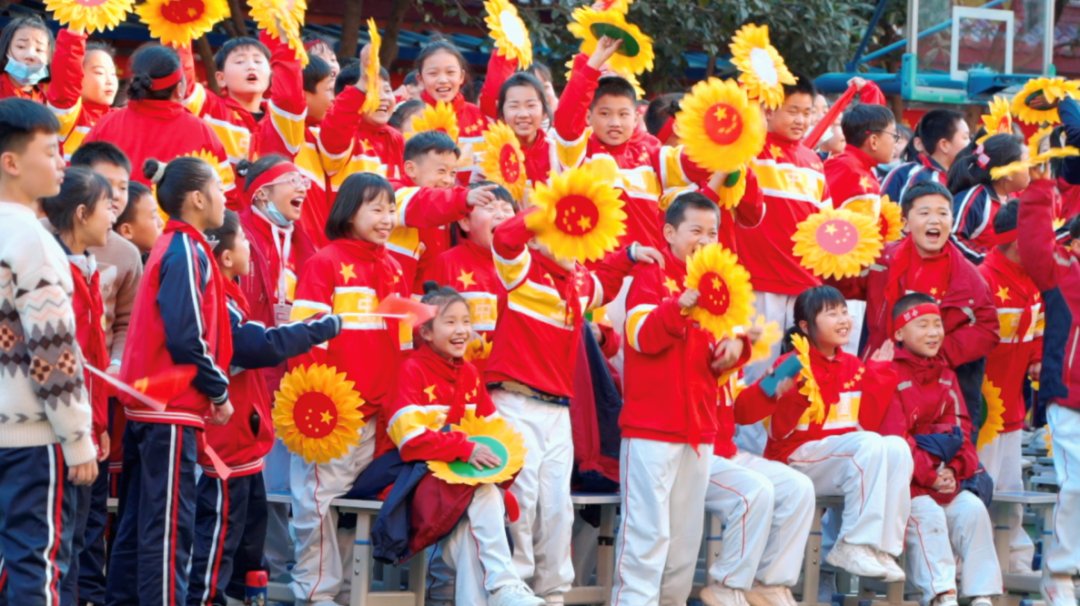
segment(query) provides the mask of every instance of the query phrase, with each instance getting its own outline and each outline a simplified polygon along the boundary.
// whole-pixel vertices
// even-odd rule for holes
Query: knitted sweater
[[[60,443],[68,466],[92,461],[96,453],[91,434],[91,409],[84,383],[81,354],[77,344],[72,302],[73,284],[67,257],[52,235],[39,223],[32,210],[20,204],[0,202],[0,448],[29,447]]]

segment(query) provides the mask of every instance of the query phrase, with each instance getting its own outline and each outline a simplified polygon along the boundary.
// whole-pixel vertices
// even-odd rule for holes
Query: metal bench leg
[[[367,599],[370,592],[371,576],[372,550],[370,534],[372,520],[374,515],[361,511],[356,513],[356,535],[353,553],[352,580],[350,599],[350,606],[363,606],[367,603]]]
[[[816,604],[818,600],[820,574],[822,539],[822,518],[826,509],[819,507],[816,509],[807,543],[804,557],[802,595],[802,604]]]
[[[602,505],[599,530],[596,575],[598,585],[604,589],[604,605],[609,604],[613,585],[614,565],[614,537],[617,505]]]
[[[428,552],[426,551],[415,555],[408,563],[409,568],[408,587],[409,591],[413,593],[415,606],[424,606],[425,602],[426,580],[427,574]]]
[[[722,540],[723,524],[719,516],[710,512],[706,512],[707,519],[705,545],[706,549],[705,566],[706,571],[704,585],[708,586],[711,581],[709,576],[709,572],[718,558],[722,548]]]

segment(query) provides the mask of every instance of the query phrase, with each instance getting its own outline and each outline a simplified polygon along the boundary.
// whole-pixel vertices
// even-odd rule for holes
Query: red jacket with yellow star
[[[997,312],[999,343],[987,356],[984,386],[988,383],[999,390],[1005,409],[1005,432],[1022,429],[1026,408],[1023,393],[1023,386],[1029,365],[1042,360],[1044,320],[1041,295],[1037,287],[1020,265],[1007,258],[996,246],[977,269],[989,286]]]
[[[468,217],[469,209],[467,202],[468,188],[459,186],[449,188],[419,187],[407,175],[398,180],[390,180],[395,190],[397,223],[386,246],[402,267],[406,282],[414,293],[423,293],[421,278],[431,263],[450,246],[449,223]]]
[[[490,350],[497,321],[506,299],[506,291],[496,271],[491,249],[482,247],[467,239],[443,253],[432,264],[423,279],[452,287],[465,297],[469,304],[472,327],[478,334],[478,351],[471,357],[471,361],[483,373]]]
[[[713,446],[717,432],[719,407],[718,374],[713,372],[710,365],[717,342],[714,336],[684,315],[678,303],[686,276],[686,263],[673,255],[668,248],[663,251],[665,264],[663,268],[655,264],[635,266],[627,298],[624,395],[620,423],[622,436],[668,442]],[[747,342],[742,356],[734,370],[749,360],[750,348]],[[659,407],[662,401],[670,404]]]
[[[849,144],[842,153],[827,159],[824,164],[824,174],[834,207],[842,208],[854,202],[865,201],[869,202],[872,208],[878,208],[881,194],[880,184],[874,172],[877,162],[860,149]]]

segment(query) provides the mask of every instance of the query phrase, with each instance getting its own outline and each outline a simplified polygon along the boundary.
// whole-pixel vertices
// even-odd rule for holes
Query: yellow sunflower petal
[[[1041,77],[1028,80],[1021,89],[1014,97],[1011,104],[1012,113],[1022,122],[1035,125],[1047,123],[1055,124],[1061,122],[1057,104],[1066,97],[1080,98],[1080,82],[1066,80],[1060,77],[1052,78]],[[1046,108],[1034,107],[1031,104],[1041,97],[1050,105]]]
[[[1036,165],[1043,164],[1051,160],[1061,158],[1072,157],[1080,155],[1080,150],[1072,146],[1052,147],[1048,142],[1044,152],[1043,144],[1052,134],[1055,128],[1053,125],[1041,128],[1034,133],[1029,138],[1027,143],[1031,165]]]
[[[147,0],[135,8],[141,19],[148,27],[151,36],[164,44],[176,47],[184,46],[212,30],[215,24],[228,17],[230,13],[226,0]]]
[[[1030,169],[1032,163],[1028,160],[1020,160],[1003,166],[991,168],[990,175],[992,180],[996,180],[1008,177],[1008,176],[1026,171]]]
[[[686,289],[696,289],[700,294],[697,302],[688,316],[719,339],[734,336],[749,323],[754,310],[754,296],[748,271],[739,263],[736,255],[719,244],[713,243],[701,248],[687,260]]]
[[[471,340],[468,344],[464,357],[465,360],[471,362],[482,360],[486,360],[490,355],[493,346],[493,342],[489,340],[486,334],[480,334]]]
[[[984,378],[981,390],[987,406],[986,416],[977,438],[977,448],[980,449],[994,440],[1004,428],[1004,420],[1005,406],[1001,394],[1001,389],[996,386],[988,378]]]
[[[441,101],[434,105],[426,105],[423,111],[413,117],[412,122],[413,134],[428,131],[440,131],[446,133],[455,143],[458,141],[459,131],[456,114],[452,106],[447,103]]]
[[[223,184],[231,184],[234,180],[234,174],[228,163],[220,160],[210,151],[204,149],[183,154],[179,157],[194,157],[202,160],[214,168]]]
[[[450,484],[474,485],[485,484],[498,484],[512,479],[524,464],[526,450],[523,437],[503,417],[479,417],[471,410],[466,413],[458,424],[451,426],[451,430],[463,432],[469,436],[469,441],[488,445],[503,461],[502,465],[494,469],[478,471],[466,462],[458,461],[450,463],[439,461],[428,461],[428,467],[434,476]]]
[[[765,140],[765,129],[761,111],[758,105],[749,101],[745,92],[734,81],[711,78],[695,85],[687,96],[680,101],[680,111],[676,116],[675,131],[685,148],[687,154],[691,160],[710,171],[730,172],[741,169],[762,150]]]
[[[720,188],[717,192],[719,207],[726,209],[733,209],[741,202],[746,190],[747,185],[746,176],[747,166],[743,166],[728,174],[727,178],[720,183]]]
[[[276,433],[290,451],[299,455],[311,463],[325,463],[342,456],[353,446],[360,443],[360,430],[366,423],[359,409],[365,402],[345,374],[325,365],[297,366],[284,376],[275,397],[275,404],[272,415]]]
[[[882,234],[884,243],[890,243],[901,239],[903,226],[901,206],[897,203],[890,200],[888,196],[882,196],[879,219],[882,229]]]
[[[825,406],[820,387],[813,372],[809,350],[810,346],[808,340],[802,335],[796,334],[791,337],[793,347],[796,351],[796,355],[802,366],[799,377],[803,380],[798,392],[806,397],[809,403],[806,413],[812,422],[821,423],[825,420]]]
[[[303,65],[307,65],[308,57],[301,38],[307,7],[307,0],[248,0],[249,12],[259,29],[267,32],[272,36],[276,38],[281,35]]]
[[[626,215],[619,191],[608,182],[596,178],[591,170],[583,166],[553,176],[548,183],[538,183],[530,201],[537,209],[526,217],[527,226],[536,234],[536,240],[557,258],[582,262],[598,260],[617,248],[620,237],[626,233]]]
[[[374,19],[368,19],[367,23],[370,42],[368,53],[368,61],[365,67],[365,100],[361,108],[361,114],[373,114],[380,106],[380,62],[381,37]]]
[[[486,12],[485,23],[500,55],[511,60],[517,59],[519,69],[526,69],[531,65],[533,57],[532,44],[527,27],[519,15],[516,7],[507,0],[485,0],[484,5]]]
[[[1012,117],[1009,100],[1001,96],[995,96],[988,104],[989,113],[980,117],[985,128],[986,133],[977,140],[977,144],[981,144],[992,135],[999,134],[1012,134]]]
[[[883,246],[881,233],[873,217],[843,209],[826,208],[811,215],[799,224],[792,238],[794,244],[793,253],[800,258],[800,263],[821,278],[843,278],[856,276],[876,259]]]
[[[480,164],[484,175],[489,179],[506,187],[515,200],[522,200],[526,183],[525,157],[517,137],[511,128],[500,120],[490,125],[484,135],[482,156]]]
[[[757,341],[752,344],[749,363],[759,362],[771,358],[773,346],[780,341],[783,336],[783,332],[778,322],[774,321],[769,321],[762,315],[757,315],[754,319],[752,327],[762,331]]]
[[[748,23],[737,31],[730,45],[732,56],[731,62],[740,70],[739,82],[746,90],[749,97],[757,100],[770,109],[778,108],[784,101],[783,84],[793,85],[797,80],[788,69],[781,55],[770,43],[768,27]]]
[[[114,28],[125,20],[128,13],[132,12],[134,5],[134,0],[47,0],[45,4],[46,10],[51,12],[56,20],[62,24],[76,30],[88,33],[103,32]]]
[[[623,14],[613,10],[601,11],[585,6],[574,10],[572,20],[568,27],[571,33],[582,41],[580,52],[590,56],[596,49],[600,38],[605,36],[623,41],[616,53],[607,63],[612,71],[621,74],[639,74],[652,69],[654,64],[653,41],[635,25],[627,22]]]

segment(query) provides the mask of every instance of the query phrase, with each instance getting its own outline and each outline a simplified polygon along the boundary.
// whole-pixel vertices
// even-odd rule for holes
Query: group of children
[[[392,498],[419,463],[461,461],[483,470],[502,464],[495,451],[450,427],[468,416],[505,419],[524,439],[524,465],[510,483],[460,487],[423,475],[413,499],[446,499],[413,513],[406,556],[430,548],[450,577],[454,604],[559,605],[575,579],[571,487],[581,482],[581,374],[612,378],[622,393],[617,461],[594,468],[620,491],[612,604],[685,604],[691,592],[706,510],[723,519],[722,547],[699,598],[707,605],[791,606],[818,495],[843,497],[843,507],[830,512],[828,564],[863,577],[911,581],[923,605],[950,606],[962,596],[981,606],[1003,592],[1001,571],[1031,571],[1033,548],[1014,510],[1010,560],[998,565],[986,503],[992,491],[1020,490],[1020,439],[1031,389],[1048,412],[1060,489],[1054,540],[1044,548],[1042,592],[1051,606],[1074,606],[1080,549],[1076,539],[1080,397],[1073,353],[1080,338],[1080,227],[1069,184],[1080,181],[1078,161],[991,176],[1029,154],[1020,137],[997,133],[976,144],[960,113],[932,109],[920,121],[909,144],[910,160],[877,177],[896,155],[900,127],[874,84],[853,80],[860,100],[840,120],[845,147],[825,159],[802,141],[814,125],[816,90],[805,76],[785,87],[782,105],[765,113],[769,134],[745,176],[746,192],[732,209],[717,205],[726,176],[691,162],[672,127],[680,95],[659,96],[642,116],[635,87],[607,68],[620,43],[602,37],[592,55],[576,55],[564,93],[557,98],[542,65],[519,72],[517,62],[494,51],[476,105],[464,99],[468,62],[448,41],[433,41],[418,56],[412,101],[394,98],[385,69],[375,92],[357,64],[340,64],[325,40],[306,40],[310,61],[303,67],[280,33],[230,40],[215,55],[216,94],[197,81],[191,49],[148,44],[132,55],[122,108],[111,51],[66,28],[56,37],[36,18],[17,18],[0,36],[0,410],[0,604],[222,604],[242,597],[249,572],[287,575],[298,604],[333,604],[347,593],[348,527],[330,504],[337,497]],[[618,250],[589,265],[558,257],[536,239],[528,196],[554,174],[585,165],[609,168],[628,217]],[[904,232],[861,276],[825,284],[793,255],[791,239],[799,223],[825,207],[869,208],[877,215],[883,194],[900,203]],[[363,423],[340,456],[312,461],[275,440],[272,401],[287,371],[328,369],[333,383],[359,394]],[[757,313],[787,332],[773,344],[758,326],[719,338],[689,318],[703,293],[685,286],[690,255],[719,243],[749,271]],[[524,154],[525,196],[485,179],[476,156],[485,130],[495,120],[510,126]],[[412,129],[412,113],[447,102],[461,134]],[[418,297],[434,314],[417,325],[379,306],[391,297]],[[1055,145],[1080,143],[1080,106],[1066,99]],[[973,443],[991,398],[1003,406],[1003,429],[984,444]],[[267,491],[289,494],[291,506],[267,502]],[[309,420],[316,433],[337,414]],[[618,363],[595,363],[592,347]]]

